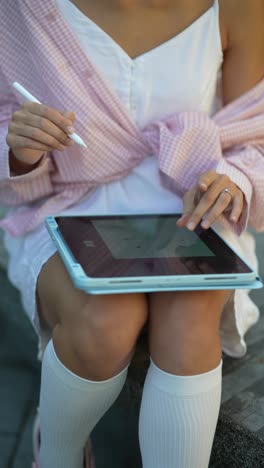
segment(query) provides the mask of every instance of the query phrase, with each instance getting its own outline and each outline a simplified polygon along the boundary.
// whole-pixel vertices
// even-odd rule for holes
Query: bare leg
[[[48,345],[43,356],[40,403],[41,449],[40,456],[42,468],[82,468],[83,449],[90,432],[117,397],[121,390],[125,381],[128,363],[131,359],[137,338],[145,322],[147,315],[147,303],[144,295],[90,296],[74,288],[70,279],[59,257],[55,254],[41,271],[38,283],[39,303],[43,317],[50,325],[53,330],[53,340]]]
[[[147,319],[148,309],[147,301],[144,294],[137,294],[93,296],[75,288],[57,252],[44,266],[40,274],[37,287],[39,308],[42,317],[52,329],[54,347],[59,358],[67,368],[81,377],[96,380],[105,380],[116,374],[128,364],[132,356],[137,338]]]
[[[140,417],[139,434],[144,468],[179,468],[207,468],[208,465],[220,407],[222,374],[221,347],[219,335],[219,325],[223,306],[231,293],[224,291],[200,291],[198,292],[158,293],[150,296],[150,349],[152,360],[144,387]]]

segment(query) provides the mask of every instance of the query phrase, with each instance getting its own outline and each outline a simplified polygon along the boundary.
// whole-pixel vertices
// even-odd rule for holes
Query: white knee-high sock
[[[222,359],[218,367],[206,373],[192,376],[178,376],[164,372],[151,361],[144,386],[139,421],[139,438],[143,464],[143,468],[208,468],[210,456],[220,408],[222,384]]]
[[[125,382],[127,374],[127,368],[116,376],[108,380],[100,382],[89,381],[74,374],[61,363],[55,352],[52,341],[50,341],[46,348],[43,359],[42,367],[40,401],[39,411],[40,415],[41,444],[40,457],[41,468],[83,468],[83,449],[92,430],[104,414],[116,400]]]

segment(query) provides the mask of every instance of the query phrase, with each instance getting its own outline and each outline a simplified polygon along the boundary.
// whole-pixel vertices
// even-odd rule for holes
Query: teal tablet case
[[[45,220],[45,224],[50,235],[55,244],[75,287],[80,289],[90,294],[116,294],[127,293],[146,292],[165,291],[179,291],[210,290],[233,289],[259,289],[263,287],[263,283],[260,277],[258,275],[255,280],[248,283],[222,284],[218,286],[209,284],[205,286],[185,286],[179,285],[171,286],[160,286],[154,287],[133,283],[121,285],[107,285],[104,287],[95,287],[88,284],[89,279],[80,264],[77,263],[71,252],[60,233],[54,216],[48,216]],[[249,266],[245,259],[242,260]]]

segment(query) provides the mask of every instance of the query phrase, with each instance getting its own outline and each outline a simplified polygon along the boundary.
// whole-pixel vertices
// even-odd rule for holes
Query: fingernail
[[[195,227],[195,223],[193,222],[189,222],[187,225],[188,229],[193,230]]]
[[[206,229],[209,228],[209,224],[210,225],[208,221],[203,221],[201,224],[202,227]]]
[[[237,220],[237,218],[233,216],[232,218],[231,216],[231,222],[236,222]]]
[[[181,227],[183,225],[182,220],[178,220],[176,223],[176,225]]]
[[[66,128],[68,134],[69,133],[74,133],[75,131],[74,127],[73,126],[69,126]]]
[[[178,220],[177,222],[180,221],[186,220],[188,216],[187,214],[185,214],[181,215],[181,216]]]
[[[203,182],[200,186],[201,188],[205,190],[206,188],[207,190],[207,187]]]

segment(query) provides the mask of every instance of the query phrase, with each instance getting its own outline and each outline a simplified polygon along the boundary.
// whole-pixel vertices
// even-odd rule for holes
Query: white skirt
[[[85,197],[76,205],[59,214],[77,214],[144,213],[171,213],[180,212],[182,208],[182,201],[174,194],[163,187],[160,183],[158,171],[152,164],[151,160],[145,162],[133,174],[122,180],[98,188],[94,194]],[[39,357],[41,358],[47,339],[44,332],[40,327],[36,298],[36,287],[38,276],[42,267],[53,254],[57,251],[55,245],[43,223],[33,231],[19,238],[13,237],[6,232],[4,234],[4,243],[9,255],[9,260],[7,272],[10,282],[20,291],[22,304],[26,313],[39,337]],[[234,291],[222,314],[220,330],[222,349],[227,355],[238,358],[246,355],[247,349],[244,337],[249,328],[258,321],[260,313],[258,308],[249,296],[249,290],[242,289]],[[239,237],[216,224],[215,228],[251,266],[254,270],[258,271],[258,263],[255,251],[255,241],[251,233],[245,232]],[[11,208],[10,214],[23,208]],[[133,196],[133,206],[131,206],[131,192]],[[146,168],[148,176],[146,181]]]

